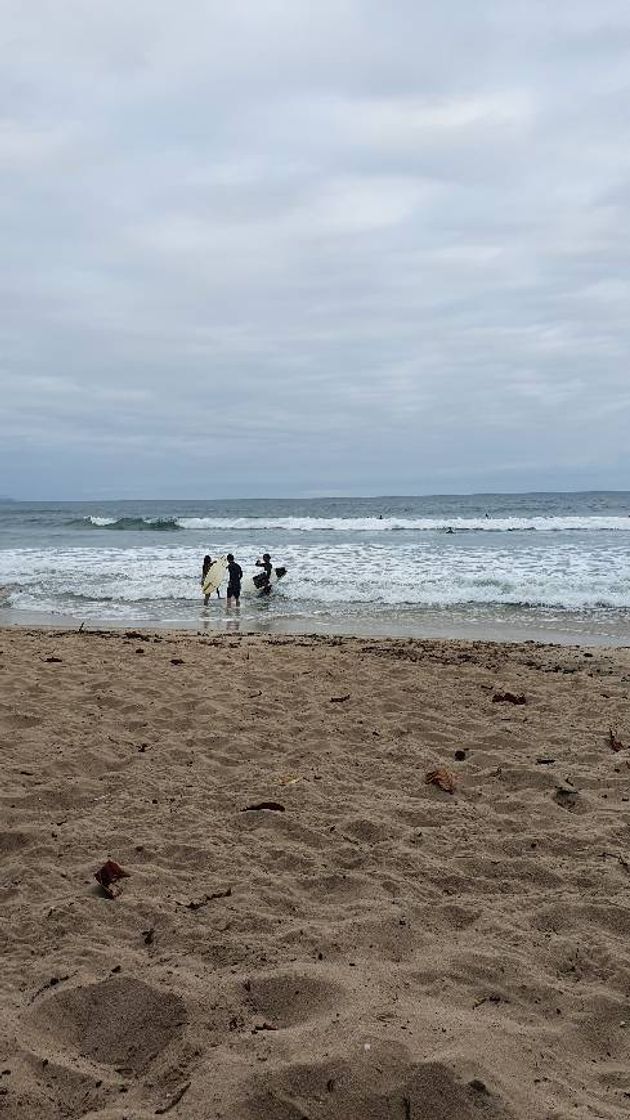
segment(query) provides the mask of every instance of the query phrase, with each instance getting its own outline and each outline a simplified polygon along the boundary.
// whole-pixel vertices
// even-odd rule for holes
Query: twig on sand
[[[204,895],[200,900],[192,900],[188,902],[181,902],[176,899],[176,904],[192,911],[196,911],[204,906],[211,901],[231,897],[233,888],[229,887],[227,889]]]
[[[262,802],[249,805],[240,810],[241,812],[260,811],[264,810],[278,812],[285,812],[285,808],[281,803],[273,801],[264,801]]]

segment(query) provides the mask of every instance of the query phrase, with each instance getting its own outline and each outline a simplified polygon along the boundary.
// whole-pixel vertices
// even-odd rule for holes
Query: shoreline
[[[70,616],[0,607],[0,630],[49,630],[74,632],[109,631],[116,633],[133,630],[151,633],[174,632],[184,634],[225,634],[336,637],[363,639],[437,641],[489,642],[510,645],[535,642],[560,647],[626,648],[630,646],[630,636],[625,625],[620,633],[609,633],[587,628],[580,630],[567,619],[566,629],[533,621],[529,625],[500,620],[493,623],[487,620],[471,621],[452,611],[447,615],[429,615],[423,625],[416,620],[398,620],[395,626],[390,619],[335,619],[332,615],[322,619],[311,617],[302,620],[294,618],[265,616],[258,618],[242,617],[238,612],[206,615],[195,619],[153,620],[139,619],[120,619],[82,620]]]

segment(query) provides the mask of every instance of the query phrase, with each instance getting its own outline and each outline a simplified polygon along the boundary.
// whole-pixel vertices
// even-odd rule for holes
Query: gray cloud
[[[628,346],[630,150],[629,139],[630,10],[624,0],[512,3],[497,0],[379,3],[374,0],[272,0],[226,5],[190,0],[182,9],[158,0],[127,4],[7,0],[3,6],[3,66],[0,81],[0,201],[5,263],[0,282],[0,491],[25,496],[286,494],[605,486],[630,488]]]

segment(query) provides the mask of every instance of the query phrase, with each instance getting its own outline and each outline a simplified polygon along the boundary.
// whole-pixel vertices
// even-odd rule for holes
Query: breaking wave
[[[630,516],[582,516],[478,518],[404,518],[366,517],[362,518],[290,517],[172,517],[168,518],[134,517],[107,517],[93,515],[70,522],[73,526],[103,530],[135,532],[176,532],[181,531],[206,532],[245,532],[249,533],[278,531],[302,533],[313,532],[351,532],[355,533],[406,532],[410,533],[431,532],[455,533],[470,532],[500,533],[505,532],[532,532],[603,531],[630,532]]]
[[[69,524],[76,527],[110,530],[167,532],[178,531],[181,527],[175,518],[161,518],[129,517],[115,518],[99,516],[91,516],[72,520]]]

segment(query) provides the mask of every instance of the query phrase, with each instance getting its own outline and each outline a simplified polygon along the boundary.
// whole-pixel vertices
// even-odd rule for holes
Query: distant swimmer
[[[271,577],[273,569],[270,554],[265,552],[262,557],[263,558],[256,561],[256,566],[264,569],[264,581],[261,583],[260,590],[263,594],[270,594],[271,590]]]
[[[243,575],[242,567],[235,561],[233,554],[229,553],[227,556],[227,563],[229,578],[227,593],[227,604],[229,608],[234,602],[237,607],[240,603],[241,583]]]
[[[450,526],[448,526],[445,531],[448,534],[453,534],[454,532],[453,528]]]

